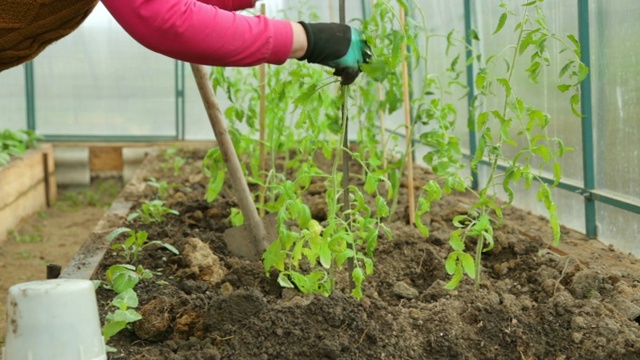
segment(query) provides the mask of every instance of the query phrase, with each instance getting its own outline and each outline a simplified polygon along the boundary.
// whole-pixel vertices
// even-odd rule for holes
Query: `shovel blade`
[[[257,261],[261,259],[262,254],[258,252],[254,245],[253,235],[247,226],[241,224],[241,226],[230,228],[223,233],[223,238],[227,246],[227,248],[233,255],[245,258],[252,261]],[[261,219],[263,223],[267,236],[267,247],[277,238],[277,224],[276,213],[271,213]]]

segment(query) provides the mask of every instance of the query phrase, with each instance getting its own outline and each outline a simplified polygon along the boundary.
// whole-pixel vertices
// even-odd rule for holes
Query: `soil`
[[[155,273],[153,278],[141,282],[134,288],[140,300],[139,311],[144,318],[111,339],[108,344],[119,351],[109,354],[109,359],[524,359],[640,359],[640,324],[640,265],[637,258],[616,251],[569,229],[562,229],[562,244],[557,247],[550,246],[551,232],[545,218],[514,208],[506,209],[504,223],[495,233],[496,248],[484,255],[480,289],[476,291],[472,280],[466,278],[453,292],[442,288],[449,278],[443,265],[450,249],[447,241],[453,217],[467,211],[471,200],[466,194],[453,194],[434,204],[428,220],[432,235],[425,239],[417,229],[408,224],[408,214],[402,206],[386,223],[393,231],[393,240],[381,238],[376,253],[374,274],[364,284],[364,298],[358,301],[349,295],[345,273],[337,273],[338,290],[332,296],[306,295],[278,286],[274,271],[267,277],[261,262],[253,262],[230,255],[221,235],[230,226],[227,218],[235,202],[232,190],[225,188],[213,204],[204,200],[207,179],[201,173],[203,150],[189,149],[180,154],[187,160],[177,177],[160,154],[149,156],[132,182],[125,187],[120,196],[135,203],[134,211],[145,201],[157,197],[156,190],[142,181],[151,177],[174,184],[165,204],[180,213],[155,226],[123,219],[124,226],[149,232],[149,239],[170,243],[182,252],[176,256],[161,246],[143,250],[139,264]],[[307,201],[312,204],[314,217],[323,221],[322,185],[318,183]],[[108,251],[95,276],[101,280],[108,266],[124,262],[116,252]],[[116,293],[101,287],[97,293],[102,318],[110,309],[108,303]],[[416,186],[421,186],[433,176],[427,170],[418,168],[416,172]],[[406,188],[402,188],[400,204],[406,204]]]
[[[58,199],[53,206],[24,219],[10,235],[6,241],[0,244],[0,314],[0,346],[4,343],[6,319],[5,307],[8,288],[13,285],[24,282],[47,279],[47,264],[66,265],[73,257],[92,232],[97,222],[101,219],[109,205],[117,196],[123,188],[122,180],[117,178],[96,179],[88,186],[61,186],[58,190]]]

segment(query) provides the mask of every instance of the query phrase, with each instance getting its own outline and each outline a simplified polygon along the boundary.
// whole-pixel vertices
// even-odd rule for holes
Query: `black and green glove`
[[[307,37],[307,51],[300,60],[305,60],[310,63],[321,64],[335,69],[334,75],[342,77],[341,85],[347,85],[353,83],[361,71],[359,66],[364,63],[368,63],[371,57],[371,49],[363,37],[360,31],[347,25],[332,23],[310,23],[300,22],[306,33]]]

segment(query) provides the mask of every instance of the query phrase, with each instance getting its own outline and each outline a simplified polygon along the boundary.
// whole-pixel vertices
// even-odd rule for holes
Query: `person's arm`
[[[210,5],[216,6],[224,10],[232,11],[248,9],[249,8],[254,8],[256,0],[197,0]]]
[[[294,49],[298,54],[301,48],[306,49],[306,37],[302,40],[298,24],[282,20],[270,19],[264,16],[245,16],[194,0],[102,0],[104,5],[118,22],[133,38],[146,47],[154,51],[179,60],[205,65],[226,66],[251,66],[263,63],[282,64],[291,56]],[[241,5],[244,0],[205,0],[211,2]]]

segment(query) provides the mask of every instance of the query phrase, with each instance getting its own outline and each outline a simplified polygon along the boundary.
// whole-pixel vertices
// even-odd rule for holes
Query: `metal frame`
[[[582,123],[583,168],[584,180],[582,184],[568,180],[563,180],[558,184],[558,188],[580,195],[584,197],[586,233],[591,238],[597,237],[596,216],[596,207],[598,203],[604,204],[640,215],[640,202],[619,196],[597,189],[594,158],[595,150],[593,128],[592,93],[590,76],[581,85],[581,111],[583,115]],[[45,141],[61,142],[68,141],[137,142],[185,140],[186,123],[185,92],[185,63],[175,61],[175,136],[96,136],[74,135],[61,136],[44,134]],[[590,25],[589,0],[576,0],[579,29],[579,40],[582,45],[581,59],[586,65],[590,67]],[[33,63],[29,62],[24,67],[26,95],[26,127],[31,130],[37,131],[34,68]],[[473,24],[472,0],[462,0],[465,14],[464,19],[467,44],[472,44],[469,34]],[[474,90],[474,67],[471,63],[467,68],[467,84],[470,90],[468,96],[468,106],[473,106]],[[471,153],[475,153],[477,135],[470,117],[469,146]],[[363,14],[368,15],[371,9],[369,2],[362,0]],[[474,173],[472,186],[478,188],[478,176]],[[548,183],[554,183],[550,177],[542,177],[542,181]],[[467,56],[472,56],[471,50],[467,50]],[[404,134],[396,134],[404,138]],[[504,170],[505,166],[499,167]]]
[[[636,214],[640,214],[640,201],[619,196],[597,189],[594,158],[595,152],[593,125],[593,115],[591,77],[589,75],[582,83],[580,87],[582,122],[581,126],[583,153],[583,168],[584,180],[582,184],[568,180],[563,180],[556,186],[560,189],[580,195],[584,198],[585,214],[585,234],[592,239],[597,237],[597,228],[596,207],[598,203],[604,204]],[[589,0],[577,0],[577,8],[579,32],[579,41],[581,45],[581,61],[591,69],[591,56]],[[472,43],[469,34],[472,27],[472,0],[463,0],[465,28],[465,37],[468,45]],[[473,104],[474,90],[474,67],[471,63],[467,68],[468,104],[470,108]],[[469,147],[472,155],[477,147],[477,135],[470,117],[469,138]],[[549,176],[541,176],[541,181],[552,185],[555,181]],[[472,188],[478,188],[478,175],[473,173]],[[499,165],[500,170],[506,170],[507,166]],[[472,56],[472,52],[468,49],[466,56]],[[484,165],[490,165],[485,161],[480,162]],[[396,133],[399,137],[403,134]]]
[[[136,135],[57,135],[39,134],[46,142],[155,142],[185,140],[186,123],[185,88],[185,63],[176,60],[174,68],[175,108],[175,135],[171,136],[150,135],[152,136]],[[26,128],[37,132],[34,66],[33,61],[30,61],[24,64],[26,101]]]

